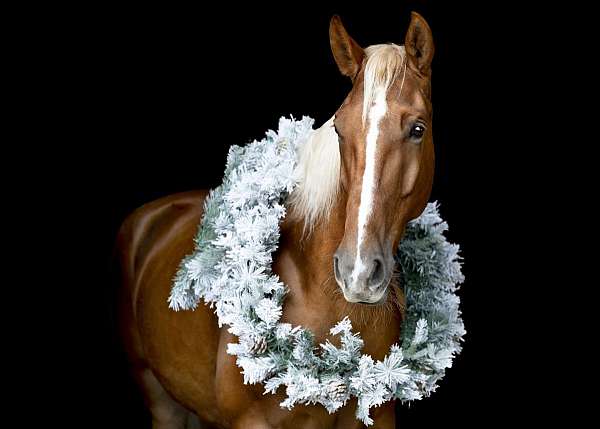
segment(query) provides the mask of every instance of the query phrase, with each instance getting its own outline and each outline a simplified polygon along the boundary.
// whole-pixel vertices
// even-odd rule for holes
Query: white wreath
[[[281,386],[285,386],[287,397],[280,405],[291,409],[296,403],[307,404],[320,403],[332,414],[354,396],[358,401],[356,416],[367,425],[372,425],[369,409],[392,399],[408,401],[428,397],[462,348],[460,343],[465,332],[459,309],[458,285],[463,281],[458,245],[448,243],[443,234],[448,225],[439,217],[436,203],[429,203],[421,216],[407,225],[405,235],[399,246],[397,255],[407,306],[402,332],[401,346],[393,344],[388,355],[380,362],[360,353],[364,342],[358,333],[353,333],[350,320],[345,318],[330,329],[331,335],[339,335],[341,347],[336,347],[328,341],[316,347],[311,332],[302,327],[280,322],[286,287],[271,270],[272,256],[278,245],[280,234],[279,224],[285,215],[284,202],[297,183],[294,173],[297,160],[297,149],[304,144],[312,132],[313,119],[305,117],[301,120],[281,118],[278,132],[269,131],[264,139],[242,147],[232,146],[229,151],[223,183],[211,192],[205,203],[204,215],[196,239],[196,250],[183,260],[176,275],[168,304],[174,310],[195,309],[201,299],[215,309],[220,326],[229,325],[228,330],[239,338],[239,343],[228,344],[227,352],[235,356],[246,383],[264,383],[265,392],[273,393]]]

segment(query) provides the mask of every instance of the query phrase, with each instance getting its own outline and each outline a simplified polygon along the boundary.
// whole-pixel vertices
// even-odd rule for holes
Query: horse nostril
[[[333,257],[334,261],[334,274],[336,278],[338,281],[342,281],[342,279],[341,275],[339,271],[339,259],[337,255]]]
[[[367,283],[369,287],[378,287],[384,280],[385,275],[383,262],[379,259],[375,259],[373,262],[373,267],[370,275],[368,279]]]

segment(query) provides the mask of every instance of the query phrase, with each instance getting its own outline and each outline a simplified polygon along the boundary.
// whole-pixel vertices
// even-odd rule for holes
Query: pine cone
[[[267,341],[265,337],[257,335],[253,337],[253,341],[252,345],[249,350],[249,352],[255,355],[259,355],[264,353],[266,351],[267,347]]]
[[[328,385],[328,393],[331,398],[335,401],[343,401],[346,396],[346,391],[347,387],[345,382],[341,380],[332,380]]]

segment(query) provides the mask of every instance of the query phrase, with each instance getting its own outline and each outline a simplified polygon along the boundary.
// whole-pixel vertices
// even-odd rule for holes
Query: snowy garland
[[[463,279],[457,245],[449,243],[444,236],[448,226],[440,217],[435,203],[428,204],[422,215],[407,225],[405,235],[399,246],[397,255],[407,306],[400,345],[393,345],[388,355],[381,362],[361,353],[363,342],[358,333],[353,333],[350,320],[346,317],[330,330],[331,335],[339,336],[340,348],[327,341],[316,348],[313,335],[302,327],[280,322],[287,288],[271,270],[272,256],[278,245],[280,234],[279,224],[285,215],[284,202],[297,183],[294,173],[297,160],[297,150],[312,134],[313,119],[305,117],[301,120],[281,118],[278,132],[269,131],[264,139],[242,147],[231,146],[222,185],[213,190],[206,200],[202,222],[195,240],[196,250],[183,260],[176,275],[168,304],[174,310],[195,309],[201,299],[215,309],[220,326],[229,325],[228,330],[239,338],[239,342],[228,344],[227,352],[235,356],[246,384],[264,383],[265,393],[275,393],[280,386],[285,386],[287,397],[280,405],[290,409],[296,404],[321,404],[332,414],[354,396],[358,401],[356,415],[366,426],[373,423],[368,410],[394,398],[403,401],[420,399],[431,394],[461,348],[460,343],[465,332],[459,309],[459,298],[455,293]]]

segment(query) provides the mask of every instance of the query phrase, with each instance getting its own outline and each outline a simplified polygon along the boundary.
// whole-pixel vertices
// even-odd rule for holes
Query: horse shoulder
[[[121,334],[124,338],[125,347],[131,359],[135,361],[140,360],[143,353],[138,331],[133,327],[136,325],[137,299],[140,284],[139,280],[142,269],[147,263],[147,255],[152,252],[156,242],[158,233],[164,226],[175,221],[177,217],[183,214],[198,211],[198,218],[201,214],[202,203],[206,195],[205,191],[194,191],[170,195],[145,204],[132,212],[122,223],[117,236],[116,245],[116,254],[120,275],[119,306]]]
[[[171,311],[167,302],[174,276],[182,258],[193,251],[195,235],[203,212],[203,202],[208,194],[205,190],[171,195],[151,202],[135,210],[124,222],[119,233],[117,246],[122,272],[121,328],[132,363],[139,368],[149,368],[160,383],[173,398],[186,407],[195,411],[202,418],[209,421],[217,419],[215,408],[214,374],[219,332],[215,316],[210,308],[200,304],[195,311]]]

